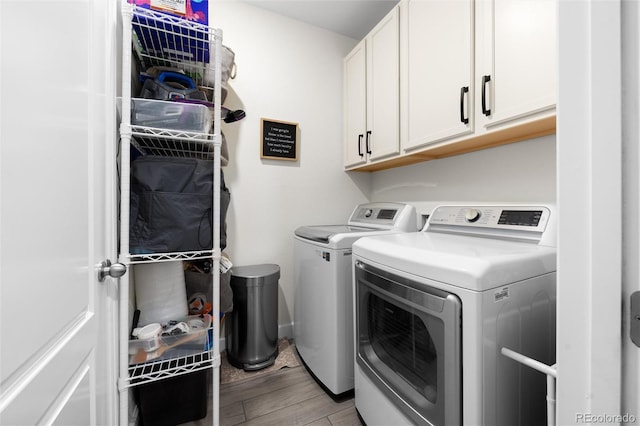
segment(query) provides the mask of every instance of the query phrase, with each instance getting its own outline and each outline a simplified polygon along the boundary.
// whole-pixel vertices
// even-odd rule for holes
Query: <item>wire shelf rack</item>
[[[163,262],[212,258],[214,271],[220,267],[219,205],[220,167],[221,76],[219,66],[222,49],[222,31],[199,23],[135,5],[131,0],[121,0],[123,17],[122,96],[118,109],[121,115],[120,144],[120,259],[126,264]],[[130,176],[131,156],[136,150],[143,155],[158,155],[172,157],[185,157],[212,160],[214,182],[212,194],[213,202],[212,248],[196,251],[172,253],[140,253],[129,248],[129,230],[131,182]],[[213,326],[207,331],[207,344],[188,347],[181,345],[166,351],[162,357],[134,365],[128,351],[129,326],[131,322],[129,310],[130,281],[126,275],[121,282],[119,308],[119,386],[120,424],[129,423],[128,396],[126,390],[139,385],[193,372],[212,368],[213,404],[214,424],[218,424],[219,370],[220,363],[219,346],[219,274],[213,274]],[[167,69],[152,67],[169,67],[167,71],[183,73],[191,79],[188,89],[197,88],[205,94],[206,101],[201,102],[201,95],[194,99],[184,91],[178,92],[188,98],[176,103],[158,117],[139,108],[139,94],[138,82],[132,79],[132,72],[147,72],[143,77],[156,78]],[[198,116],[203,124],[195,126],[195,115],[178,114],[187,121],[172,121],[179,104],[185,111],[190,100],[209,109]],[[176,100],[171,89],[171,103]],[[132,110],[140,114],[133,117]],[[158,111],[150,105],[151,111]]]
[[[174,253],[160,253],[138,254],[140,253],[129,254],[128,259],[128,263],[134,264],[139,263],[152,263],[166,261],[174,261],[181,260],[185,261],[203,259],[209,259],[213,257],[213,250],[208,250],[206,251],[176,252]]]
[[[185,157],[212,160],[214,154],[213,139],[213,135],[209,134],[197,133],[156,128],[137,126],[132,126],[132,143],[136,149],[145,155],[156,155],[178,157]]]
[[[177,354],[167,359],[158,359],[143,363],[130,365],[128,369],[129,375],[128,379],[120,383],[121,388],[127,388],[176,376],[206,369],[213,367],[215,361],[213,349],[208,350],[199,352],[190,350],[177,351]]]
[[[132,17],[132,42],[134,55],[139,59],[141,70],[147,70],[153,67],[166,67],[184,72],[205,95],[207,99],[207,105],[212,108],[211,98],[213,94],[215,39],[216,33],[213,28],[179,17],[133,5],[131,5]],[[205,159],[213,159],[213,137],[206,128],[199,132],[129,124],[129,128],[132,138],[132,143],[142,155],[156,155]]]
[[[154,66],[179,68],[192,78],[197,85],[207,87],[213,87],[214,71],[213,63],[215,31],[211,28],[196,22],[141,7],[133,6],[132,26],[133,30],[132,39],[134,49],[145,69]]]

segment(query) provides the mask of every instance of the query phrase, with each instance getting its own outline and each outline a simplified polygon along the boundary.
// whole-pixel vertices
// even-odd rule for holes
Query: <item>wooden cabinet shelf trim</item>
[[[512,127],[463,138],[454,142],[446,142],[426,147],[415,151],[407,152],[401,155],[360,166],[346,169],[348,171],[355,171],[372,172],[395,168],[426,161],[458,155],[539,137],[554,134],[556,130],[556,118],[555,115],[542,118]]]

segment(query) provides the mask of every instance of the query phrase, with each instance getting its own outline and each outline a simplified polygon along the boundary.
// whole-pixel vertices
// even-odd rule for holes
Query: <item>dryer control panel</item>
[[[439,232],[464,233],[490,237],[496,237],[532,241],[536,242],[540,241],[546,229],[551,217],[551,209],[547,206],[513,205],[497,206],[439,206],[433,212],[423,230],[427,232]]]

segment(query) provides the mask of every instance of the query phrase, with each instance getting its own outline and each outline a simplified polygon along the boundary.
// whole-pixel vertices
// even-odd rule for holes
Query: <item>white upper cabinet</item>
[[[399,67],[399,14],[397,6],[390,12],[344,60],[345,152],[345,167],[351,167],[398,154],[400,147],[400,121],[399,104],[400,100],[399,89],[400,82]]]
[[[355,166],[366,162],[364,142],[364,138],[366,130],[366,119],[367,113],[366,104],[367,98],[366,94],[367,90],[366,83],[366,40],[362,40],[344,60],[344,115],[345,119],[344,124],[344,133],[345,167]]]
[[[477,64],[477,95],[480,100],[481,122],[485,129],[490,130],[496,126],[517,124],[518,121],[555,114],[556,92],[556,0],[476,0],[477,28],[478,43],[476,48]]]
[[[487,148],[555,133],[556,77],[556,0],[401,0],[399,4],[345,59],[345,168],[367,171],[375,171]]]
[[[430,144],[441,140],[472,133],[474,128],[473,107],[474,86],[473,51],[473,0],[412,0],[404,3],[401,13],[401,111],[403,149],[410,149]]]

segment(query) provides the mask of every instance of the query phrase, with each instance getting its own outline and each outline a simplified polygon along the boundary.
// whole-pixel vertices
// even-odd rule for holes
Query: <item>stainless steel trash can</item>
[[[248,371],[262,369],[273,364],[278,354],[278,282],[280,275],[280,269],[278,265],[272,264],[249,265],[231,267],[231,286],[233,293],[233,309],[225,321],[225,330],[227,358],[231,365]]]

